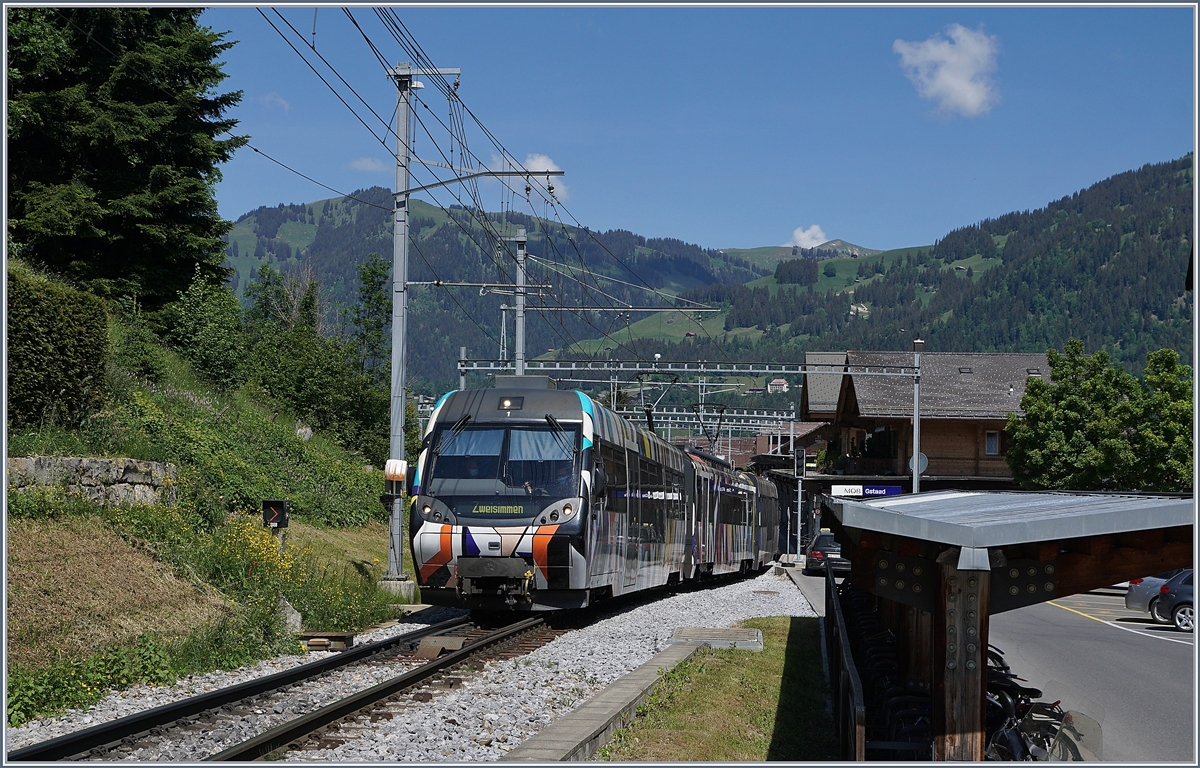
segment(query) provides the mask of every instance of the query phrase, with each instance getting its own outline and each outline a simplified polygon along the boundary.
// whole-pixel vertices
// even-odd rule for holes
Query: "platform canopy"
[[[1195,517],[1195,503],[1191,497],[1132,494],[1099,494],[1056,492],[990,492],[942,491],[930,493],[861,500],[843,497],[826,497],[826,501],[843,526],[958,546],[975,548],[1003,546],[1192,525]]]
[[[901,680],[933,692],[934,757],[938,760],[982,760],[985,748],[984,695],[986,690],[987,644],[990,615],[1193,564],[1195,501],[1190,495],[1041,492],[942,491],[923,494],[864,499],[824,495],[819,498],[823,525],[828,525],[842,544],[842,555],[851,559],[851,583],[875,595],[885,623],[898,639]]]

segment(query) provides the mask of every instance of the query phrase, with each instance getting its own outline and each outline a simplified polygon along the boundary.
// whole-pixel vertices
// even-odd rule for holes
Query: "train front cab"
[[[484,610],[544,610],[581,607],[588,604],[587,532],[591,524],[591,442],[575,392],[491,389],[450,393],[438,403],[426,431],[413,490],[409,519],[413,557],[423,602]]]

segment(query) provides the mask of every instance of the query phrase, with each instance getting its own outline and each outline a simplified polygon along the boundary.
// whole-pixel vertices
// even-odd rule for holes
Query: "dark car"
[[[802,573],[809,574],[823,573],[831,566],[834,573],[849,571],[851,566],[849,561],[841,557],[840,545],[836,542],[833,533],[820,532],[808,546],[805,553],[805,564]]]
[[[1193,595],[1193,573],[1192,569],[1186,569],[1178,574],[1160,588],[1160,595],[1156,607],[1156,612],[1163,617],[1170,617],[1177,630],[1188,632],[1194,632]]]

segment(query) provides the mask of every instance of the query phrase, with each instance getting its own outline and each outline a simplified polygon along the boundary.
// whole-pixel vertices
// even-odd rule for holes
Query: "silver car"
[[[1130,580],[1128,590],[1125,597],[1126,608],[1133,611],[1148,613],[1156,623],[1165,624],[1173,623],[1171,617],[1161,617],[1155,609],[1157,601],[1160,596],[1160,588],[1182,569],[1171,571],[1151,576]]]

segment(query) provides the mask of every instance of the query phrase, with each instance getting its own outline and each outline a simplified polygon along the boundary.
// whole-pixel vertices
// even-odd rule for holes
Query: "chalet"
[[[776,378],[767,384],[767,393],[786,393],[788,390],[788,384],[786,380],[782,378]]]
[[[1021,414],[1020,403],[1029,377],[1049,377],[1046,354],[1008,353],[923,353],[921,359],[920,415],[921,419],[921,451],[929,459],[925,475],[949,478],[1012,478],[1004,457],[1007,445],[1003,430],[1009,413]],[[912,454],[913,388],[911,378],[871,376],[851,372],[843,376],[833,426],[841,450],[849,455],[845,473],[863,475],[910,475],[909,461]],[[845,353],[848,366],[912,366],[914,356],[908,352],[851,352]]]

